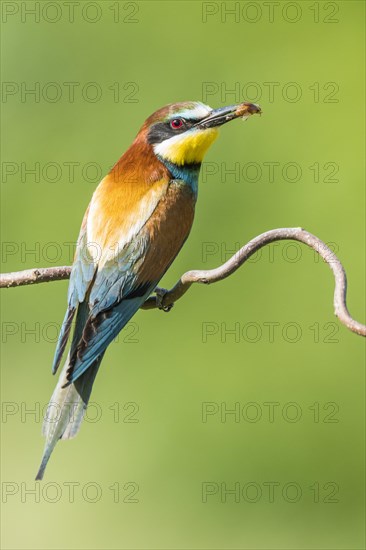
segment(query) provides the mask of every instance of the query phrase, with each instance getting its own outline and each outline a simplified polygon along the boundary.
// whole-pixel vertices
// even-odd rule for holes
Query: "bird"
[[[205,154],[217,137],[219,126],[238,118],[246,119],[254,114],[262,114],[259,105],[247,102],[214,109],[197,100],[168,104],[147,118],[130,146],[96,188],[84,216],[79,234],[69,282],[66,313],[60,330],[52,367],[53,375],[57,372],[70,339],[70,347],[62,370],[45,415],[42,431],[46,439],[43,455],[36,479],[42,480],[49,459],[58,441],[74,437],[79,431],[91,393],[93,384],[107,347],[150,296],[186,241],[192,226],[198,189],[199,172]]]

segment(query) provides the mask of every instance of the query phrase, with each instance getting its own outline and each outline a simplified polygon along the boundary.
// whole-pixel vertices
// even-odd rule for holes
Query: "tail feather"
[[[66,361],[47,409],[47,415],[43,423],[42,432],[46,439],[45,447],[40,467],[35,480],[41,480],[50,457],[59,439],[68,439],[74,437],[79,431],[91,393],[92,387],[104,353],[95,360],[95,362],[75,382],[65,387],[64,387],[67,382],[67,373],[69,366],[69,355]]]

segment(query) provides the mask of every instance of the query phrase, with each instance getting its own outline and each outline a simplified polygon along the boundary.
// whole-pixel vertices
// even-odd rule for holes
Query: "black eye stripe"
[[[184,132],[188,129],[194,125],[194,122],[179,117],[175,117],[176,119],[180,118],[183,122],[182,126],[178,128],[171,128],[171,121],[175,119],[173,118],[166,122],[162,122],[156,123],[150,128],[147,137],[148,143],[152,144],[156,144],[166,140],[174,136]]]

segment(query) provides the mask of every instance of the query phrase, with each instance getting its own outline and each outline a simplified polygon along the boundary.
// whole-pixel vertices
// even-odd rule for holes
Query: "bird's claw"
[[[155,290],[157,306],[158,308],[159,309],[165,312],[169,312],[172,308],[174,304],[173,303],[166,305],[163,304],[163,302],[164,298],[168,291],[167,289],[161,288],[156,288]]]

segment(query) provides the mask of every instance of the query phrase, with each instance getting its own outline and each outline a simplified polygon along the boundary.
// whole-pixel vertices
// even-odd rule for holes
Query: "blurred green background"
[[[195,287],[167,315],[159,311],[140,311],[107,353],[92,395],[93,407],[77,439],[57,445],[43,483],[34,482],[43,447],[41,417],[56,382],[50,371],[57,329],[65,312],[67,282],[2,290],[2,547],[9,549],[162,549],[171,548],[364,549],[364,341],[336,321],[332,308],[333,281],[329,268],[303,247],[282,243],[271,247],[229,279],[209,288]],[[164,103],[199,99],[215,107],[250,99],[261,104],[264,116],[227,125],[207,155],[201,181],[194,228],[188,241],[161,284],[169,288],[187,269],[215,267],[228,257],[229,252],[263,231],[279,227],[302,226],[334,246],[348,273],[350,310],[356,319],[364,321],[364,68],[364,2],[345,2],[111,2],[2,2],[2,271],[70,264],[70,249],[97,181],[128,147],[145,118]],[[237,416],[224,413],[236,407]],[[224,494],[236,486],[237,494]]]

